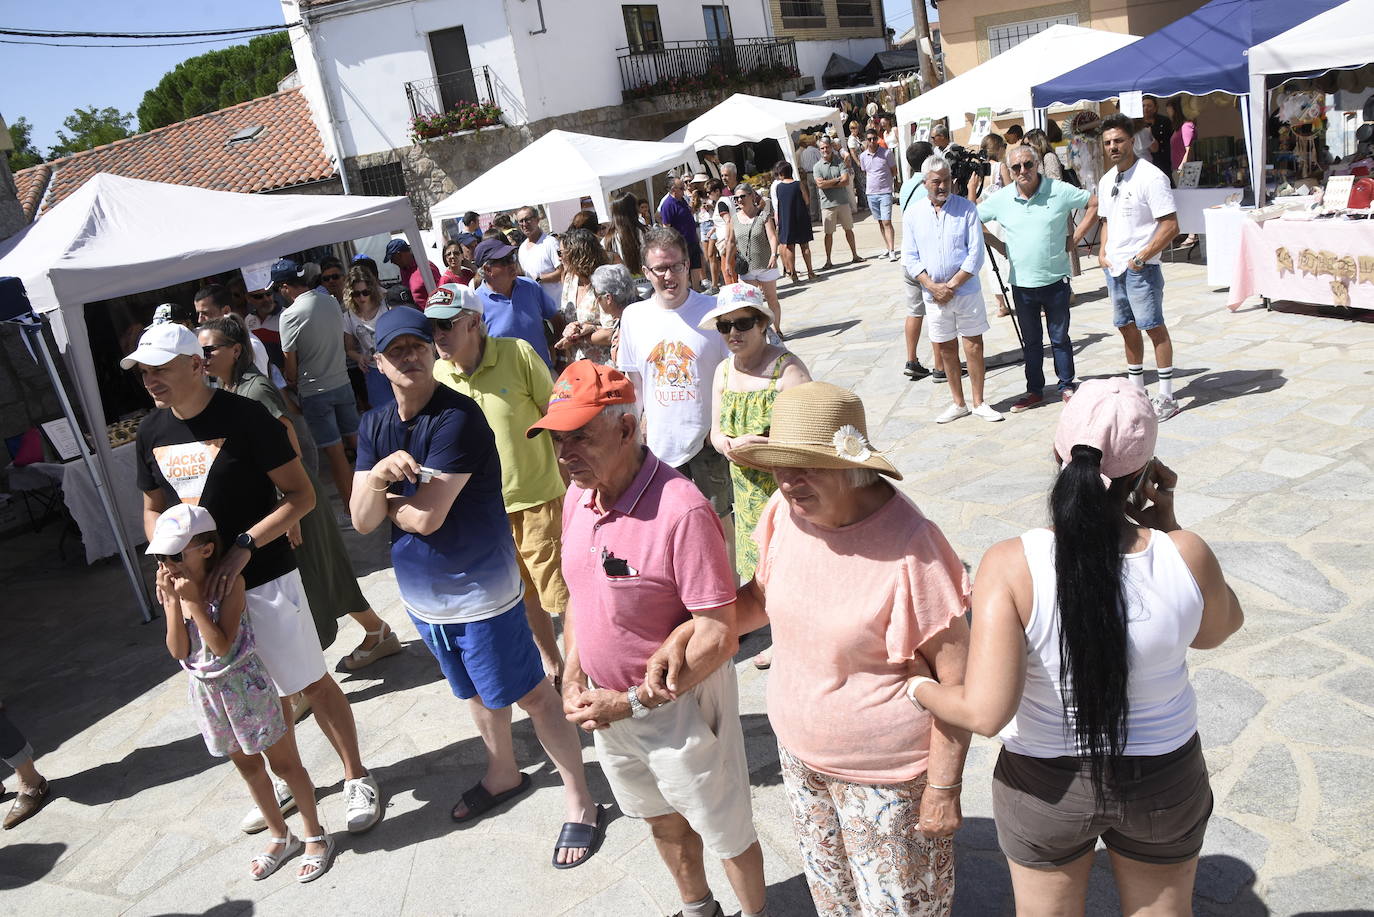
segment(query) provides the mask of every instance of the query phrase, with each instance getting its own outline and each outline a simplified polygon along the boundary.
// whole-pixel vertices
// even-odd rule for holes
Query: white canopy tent
[[[797,170],[791,132],[826,123],[842,127],[844,116],[842,111],[801,102],[781,100],[736,93],[701,115],[664,140],[668,142],[685,142],[696,150],[711,150],[723,146],[758,142],[769,138],[777,141],[785,158]]]
[[[1256,202],[1262,202],[1265,183],[1264,164],[1266,160],[1265,140],[1268,105],[1267,83],[1275,77],[1312,75],[1332,70],[1354,69],[1374,62],[1374,44],[1370,39],[1370,29],[1374,19],[1374,0],[1349,0],[1253,47],[1248,52],[1250,88],[1249,101],[1255,141],[1250,147],[1252,185]]]
[[[460,217],[466,210],[482,213],[511,209],[527,204],[547,204],[590,197],[602,222],[610,219],[608,196],[616,189],[640,182],[691,158],[691,148],[683,143],[627,140],[553,130],[430,208],[432,222]]]
[[[1061,24],[1057,24],[1036,34],[1001,54],[897,107],[895,112],[901,137],[910,137],[907,127],[923,119],[949,118],[951,132],[964,124],[965,116],[973,114],[980,108],[990,108],[994,114],[1016,111],[1029,113],[1034,111],[1031,88],[1138,40],[1138,36]]]
[[[294,194],[266,195],[237,193],[144,181],[100,172],[18,235],[0,245],[0,275],[21,278],[34,311],[49,318],[55,340],[64,357],[96,448],[93,475],[97,488],[108,485],[109,449],[104,430],[104,415],[84,315],[85,303],[162,288],[280,257],[284,253],[400,229],[405,231],[426,278],[425,254],[408,199]]]

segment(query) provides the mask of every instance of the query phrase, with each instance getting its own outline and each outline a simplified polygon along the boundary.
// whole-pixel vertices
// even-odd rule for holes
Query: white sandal
[[[283,851],[278,854],[260,853],[254,856],[250,862],[250,876],[254,881],[262,880],[273,874],[285,860],[289,858],[302,848],[303,843],[288,830],[287,837],[271,837],[267,839],[273,844],[285,845]],[[252,865],[258,865],[263,867],[263,871],[259,873],[253,871]]]
[[[317,867],[310,872],[305,874],[297,873],[296,880],[301,883],[311,882],[328,870],[335,848],[335,843],[331,835],[320,835],[302,839],[304,844],[322,842],[326,844],[326,851],[322,854],[303,854],[301,858],[300,867]]]
[[[367,637],[378,637],[378,642],[369,649],[355,649],[343,659],[344,667],[350,671],[355,671],[383,658],[402,652],[403,646],[394,630],[385,624],[380,631],[364,631]]]

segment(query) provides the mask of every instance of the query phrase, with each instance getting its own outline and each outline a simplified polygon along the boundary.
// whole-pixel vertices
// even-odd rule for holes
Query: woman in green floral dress
[[[800,359],[780,345],[769,343],[768,334],[774,317],[760,289],[744,282],[722,286],[715,307],[704,317],[699,327],[722,334],[732,355],[718,365],[714,379],[712,445],[729,460],[734,494],[735,565],[742,583],[753,578],[759,554],[753,534],[764,506],[778,486],[770,472],[742,463],[733,449],[746,443],[761,441],[770,428],[773,402],[780,390],[811,381],[810,374]],[[767,653],[761,653],[754,661],[761,668],[768,667]]]

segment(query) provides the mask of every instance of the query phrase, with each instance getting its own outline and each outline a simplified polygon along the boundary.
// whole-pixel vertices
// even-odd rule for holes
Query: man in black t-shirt
[[[361,763],[354,719],[345,696],[328,672],[286,531],[314,507],[314,489],[282,425],[260,404],[205,384],[202,349],[194,333],[179,325],[163,324],[145,330],[135,351],[121,361],[122,369],[136,368],[157,409],[144,418],[137,435],[137,484],[142,491],[145,529],[150,538],[159,513],[176,501],[204,507],[215,520],[224,550],[208,584],[207,600],[218,601],[238,574],[243,576],[258,651],[283,698],[303,691],[344,766],[348,829],[354,833],[371,828],[381,817],[378,787]],[[255,809],[243,823],[244,831],[261,830],[265,823]],[[294,804],[288,788],[280,782],[276,792],[285,812]]]

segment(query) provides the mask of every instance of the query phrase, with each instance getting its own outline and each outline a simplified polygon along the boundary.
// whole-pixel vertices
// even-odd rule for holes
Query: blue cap
[[[283,258],[274,263],[271,269],[269,288],[274,287],[278,284],[285,281],[293,281],[301,278],[302,274],[300,266],[292,260]]]
[[[460,245],[475,247],[481,242],[482,237],[475,233],[465,232],[457,235],[455,239]]]
[[[405,239],[393,239],[387,243],[385,251],[384,262],[391,262],[396,254],[402,251],[410,251],[410,245]]]
[[[395,338],[405,335],[414,335],[430,343],[434,342],[429,322],[421,312],[411,306],[399,306],[389,310],[377,318],[375,325],[375,352],[383,352]]]
[[[516,251],[515,247],[505,243],[498,239],[487,239],[478,245],[474,254],[474,260],[479,267],[492,260],[501,260],[506,258]]]

